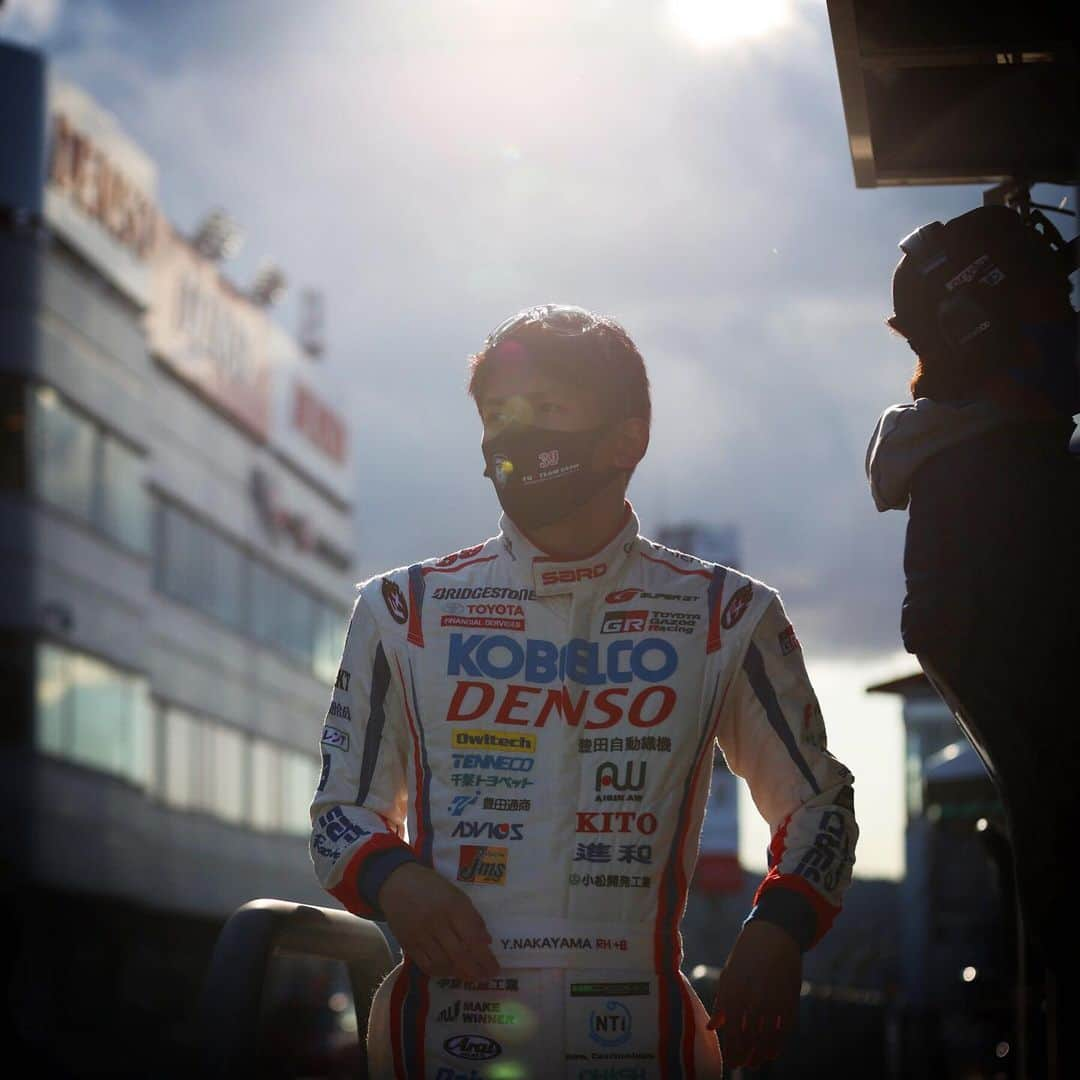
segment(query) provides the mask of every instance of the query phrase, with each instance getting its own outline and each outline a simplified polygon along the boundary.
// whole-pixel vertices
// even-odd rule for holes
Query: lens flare
[[[669,0],[669,13],[674,26],[697,46],[705,48],[737,44],[763,36],[786,25],[791,20],[792,12],[790,0],[683,0]]]

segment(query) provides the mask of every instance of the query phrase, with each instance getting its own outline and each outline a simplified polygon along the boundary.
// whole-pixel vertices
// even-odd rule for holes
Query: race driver
[[[369,1012],[368,1051],[372,1076],[408,1078],[663,1078],[721,1076],[724,1069],[774,1060],[796,1019],[803,954],[830,928],[850,880],[856,839],[851,772],[827,751],[823,722],[796,635],[773,588],[742,574],[642,538],[625,489],[649,441],[650,388],[641,355],[620,324],[580,308],[545,304],[519,313],[496,328],[470,362],[469,391],[481,415],[485,469],[503,509],[498,535],[467,549],[376,576],[360,585],[321,742],[322,774],[311,808],[311,856],[322,885],[351,912],[388,923],[404,959],[380,987]],[[683,975],[680,931],[717,745],[771,827],[770,866],[720,977],[711,1017]]]

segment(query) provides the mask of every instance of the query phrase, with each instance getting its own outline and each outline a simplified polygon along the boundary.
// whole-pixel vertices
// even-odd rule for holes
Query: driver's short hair
[[[491,371],[503,364],[535,363],[546,373],[594,394],[609,421],[638,417],[651,423],[650,386],[643,358],[625,329],[613,319],[596,315],[597,326],[585,333],[572,336],[549,331],[539,322],[527,324],[469,357],[467,391],[479,408]]]

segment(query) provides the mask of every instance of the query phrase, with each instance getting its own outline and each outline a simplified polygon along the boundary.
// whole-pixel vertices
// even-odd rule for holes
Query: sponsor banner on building
[[[45,218],[51,228],[122,292],[143,306],[149,302],[151,293],[151,260],[159,225],[156,206],[157,172],[155,163],[122,131],[114,117],[78,88],[54,77],[48,85],[47,171],[44,204]]]
[[[153,254],[151,304],[146,322],[150,350],[166,366],[263,441],[269,437],[271,417],[271,369],[268,354],[268,321],[263,311],[222,278],[216,264],[203,256],[166,224],[160,222]]]
[[[324,390],[318,388],[319,371],[305,355],[295,340],[276,324],[269,322],[268,329],[269,358],[274,374],[272,393],[272,421],[273,443],[284,455],[310,475],[345,498],[351,497],[347,464],[350,451],[349,435],[344,414],[333,405]]]

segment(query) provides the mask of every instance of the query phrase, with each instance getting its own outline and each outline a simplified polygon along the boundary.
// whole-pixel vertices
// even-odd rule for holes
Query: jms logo
[[[457,880],[473,884],[505,885],[508,848],[485,845],[462,845],[459,852],[459,863]]]
[[[615,763],[608,761],[597,766],[595,777],[596,801],[641,801],[642,797],[641,793],[646,781],[647,761],[628,761],[623,764],[621,775],[619,766]]]

